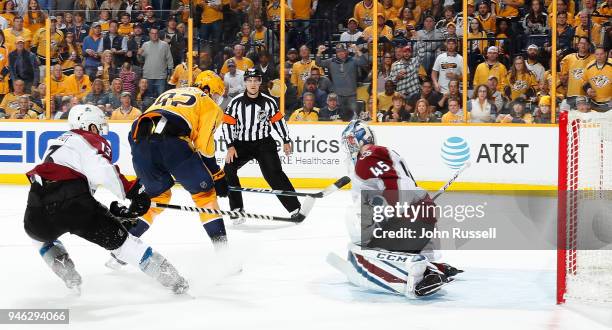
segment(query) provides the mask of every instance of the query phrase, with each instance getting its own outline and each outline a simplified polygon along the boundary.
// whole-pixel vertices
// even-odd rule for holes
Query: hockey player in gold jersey
[[[132,154],[132,160],[135,171],[153,202],[168,203],[171,198],[171,189],[177,180],[190,194],[197,207],[219,209],[217,196],[227,197],[228,188],[224,172],[217,164],[214,156],[215,150],[214,132],[222,124],[223,112],[215,100],[219,101],[224,92],[224,82],[211,71],[203,71],[196,79],[194,86],[169,90],[161,94],[152,105],[133,123],[129,138]],[[200,219],[215,248],[222,248],[227,242],[225,226],[221,216],[201,213]],[[148,229],[162,209],[152,207],[129,231],[135,236],[139,237]],[[117,260],[112,259],[106,264],[111,268],[117,268]]]

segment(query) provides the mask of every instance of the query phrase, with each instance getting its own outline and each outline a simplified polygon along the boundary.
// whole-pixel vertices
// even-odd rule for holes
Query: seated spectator
[[[448,92],[443,94],[441,98],[438,103],[438,110],[441,114],[445,114],[448,110],[448,101],[453,98],[460,100],[463,100],[462,95],[460,91],[460,84],[459,80],[455,79],[450,79],[448,86]]]
[[[122,65],[119,77],[122,82],[123,86],[122,85],[123,90],[132,94],[136,91],[136,79],[137,81],[136,73],[132,70],[132,66],[130,62],[126,62]],[[194,74],[195,76],[195,71]]]
[[[340,42],[351,43],[357,43],[357,41],[361,38],[363,33],[357,29],[358,27],[358,22],[356,18],[352,17],[350,19],[349,17],[347,24],[348,30],[342,33],[340,37]]]
[[[16,79],[23,80],[26,86],[26,91],[30,91],[33,86],[37,86],[39,81],[39,63],[37,57],[25,47],[25,40],[21,37],[16,37],[16,49],[9,54],[9,68],[12,80]]]
[[[329,93],[327,99],[326,106],[321,109],[319,113],[319,121],[347,121],[351,118],[347,118],[346,114],[338,105],[338,96],[334,93]]]
[[[102,80],[100,79],[95,79],[92,85],[92,89],[90,93],[88,93],[82,101],[85,104],[100,105],[104,104],[101,99],[106,95],[104,88],[104,84]]]
[[[496,121],[502,123],[510,123],[529,124],[533,122],[533,118],[531,114],[525,111],[525,105],[521,102],[514,102],[510,114],[500,114]]]
[[[286,60],[284,68],[285,68],[285,73],[287,77],[292,77],[293,71],[292,72],[293,65],[299,61],[299,57],[297,49],[293,48],[290,48],[287,53]]]
[[[29,96],[25,92],[25,83],[21,80],[18,79],[13,81],[13,91],[5,95],[0,104],[0,111],[4,112],[6,117],[9,117],[15,112],[19,109],[19,98],[22,96]]]
[[[100,101],[99,106],[104,109],[106,114],[109,118],[112,114],[113,109],[118,109],[121,105],[122,82],[119,78],[115,78],[112,83],[110,91],[104,95]]]
[[[395,85],[393,81],[389,80],[387,80],[384,84],[384,92],[378,94],[377,104],[378,106],[378,111],[380,112],[385,111],[391,107],[393,103],[392,98],[394,97],[395,91]]]
[[[404,97],[402,94],[395,92],[392,97],[392,105],[384,111],[378,113],[381,122],[407,122],[411,120],[411,115],[406,106]]]
[[[104,83],[105,90],[108,90],[110,87],[110,82],[115,79],[118,75],[119,71],[115,64],[111,50],[106,50],[102,52],[101,59],[101,70],[99,67],[96,75],[96,79],[101,79]]]
[[[470,117],[469,121],[473,123],[493,123],[496,119],[498,110],[496,106],[491,102],[490,97],[490,93],[489,88],[485,85],[479,85],[475,87],[472,99],[468,101],[467,106],[470,113]]]
[[[315,95],[308,92],[303,95],[303,107],[298,109],[291,114],[289,121],[318,121],[319,108],[314,107],[315,101]]]
[[[579,23],[576,27],[575,32],[575,37],[587,37],[591,42],[597,46],[603,45],[603,39],[601,31],[602,30],[602,26],[592,21],[589,22],[589,14],[584,10],[579,13]],[[575,38],[575,40],[579,41],[579,39]]]
[[[318,89],[323,91],[328,94],[332,92],[333,92],[333,84],[330,79],[325,76],[321,76],[321,69],[315,66],[316,67],[311,67],[309,79],[310,78],[314,79],[317,83],[317,87]]]
[[[585,96],[577,96],[575,102],[577,111],[581,112],[582,113],[587,113],[595,111],[591,109],[591,104],[589,99]]]
[[[525,60],[525,64],[526,68],[534,74],[536,79],[537,83],[541,82],[544,78],[545,68],[538,60],[539,47],[534,44],[530,44],[527,49],[527,59]]]
[[[61,97],[66,95],[66,83],[65,85],[66,76],[63,74],[62,69],[60,64],[57,64],[51,67],[51,80],[50,90],[52,95]]]
[[[313,67],[317,67],[315,61],[311,60],[310,55],[311,55],[308,46],[302,45],[299,49],[300,60],[292,65],[291,74],[290,80],[292,85],[296,87],[299,95],[303,94],[305,81],[309,76]]]
[[[431,111],[432,108],[429,103],[426,99],[419,99],[416,103],[414,112],[410,118],[410,122],[426,123],[437,122],[439,121],[435,115]]]
[[[539,124],[547,124],[552,123],[551,112],[551,97],[547,95],[541,97],[538,104],[538,109],[534,113],[533,122]]]
[[[31,102],[30,105],[32,110],[43,116],[38,118],[44,118],[45,111],[46,105],[46,86],[44,83],[40,83],[36,88],[33,88],[32,92],[29,97]],[[51,103],[53,103],[53,99],[52,101]]]
[[[118,35],[123,37],[127,37],[131,34],[132,34],[134,29],[134,25],[131,21],[131,17],[129,13],[125,12],[123,12],[120,17],[120,22],[117,31]]]
[[[535,95],[535,91],[537,87],[537,81],[535,75],[530,71],[526,67],[524,58],[521,56],[515,56],[511,70],[507,73],[504,93],[512,101],[519,99],[525,100]]]
[[[188,63],[185,61],[176,66],[172,74],[169,79],[168,84],[173,86],[176,88],[189,87],[188,78],[189,71],[188,68]],[[197,64],[196,60],[198,53],[194,50],[192,54],[193,58],[193,63],[192,76],[194,80],[202,71]]]
[[[325,106],[327,101],[327,93],[317,88],[317,84],[316,80],[312,78],[308,78],[306,81],[305,86],[304,93],[312,93],[315,97],[315,107],[321,108]]]
[[[245,89],[246,89],[244,77],[244,71],[236,69],[236,64],[231,58],[226,62],[229,70],[225,75],[223,79],[225,86],[225,90],[228,97],[233,99],[237,95],[244,93]]]
[[[155,98],[150,92],[148,86],[148,80],[143,78],[144,79],[140,79],[135,95],[136,107],[140,109],[144,112],[155,102]]]
[[[390,76],[391,70],[394,61],[394,57],[390,52],[385,52],[383,56],[383,60],[381,65],[378,70],[379,71],[378,76],[377,92],[380,93],[385,91],[386,81],[388,81]]]
[[[244,56],[245,54],[245,46],[238,44],[233,48],[234,56],[230,58],[235,62],[237,69],[241,70],[246,72],[249,69],[254,67],[254,64],[250,58]],[[227,66],[229,59],[224,62],[224,63],[220,71],[221,76],[225,74],[230,70]]]
[[[509,100],[497,89],[498,81],[497,77],[491,75],[487,81],[487,86],[489,90],[491,93],[490,97],[491,101],[495,104],[496,108],[500,110],[503,109],[506,104]]]
[[[431,109],[431,113],[438,111],[438,108],[442,95],[434,90],[433,89],[433,83],[429,80],[425,80],[421,85],[421,92],[410,95],[407,101],[408,108],[411,112],[415,109],[417,100],[424,99],[428,100],[428,105]]]
[[[68,117],[69,111],[71,107],[71,98],[73,98],[69,96],[65,96],[61,98],[58,111],[56,111],[53,115],[52,119],[57,120],[63,119],[67,119]],[[51,102],[54,103],[56,102]]]
[[[270,54],[264,51],[259,53],[258,59],[258,63],[255,68],[262,76],[262,82],[261,86],[267,86],[269,82],[279,77],[278,73],[274,67],[275,66],[270,64]]]
[[[110,120],[133,120],[137,118],[141,115],[141,111],[138,109],[132,106],[131,101],[131,96],[130,92],[122,92],[120,98],[121,106],[113,111],[110,117]]]
[[[575,33],[574,27],[568,21],[569,13],[565,12],[558,12],[556,21],[557,27],[557,54],[558,58],[562,58],[569,53],[573,46],[573,42]],[[559,2],[564,2],[561,0],[559,0]]]
[[[441,118],[441,123],[464,123],[464,114],[460,106],[461,100],[453,97],[448,100],[448,111]],[[469,121],[469,112],[467,117]]]
[[[90,80],[88,76],[84,74],[84,70],[82,66],[78,65],[74,69],[74,74],[66,78],[66,94],[68,95],[75,96],[79,100],[83,99],[91,90],[91,84]]]
[[[12,119],[38,119],[39,114],[31,109],[29,97],[24,95],[18,98],[18,107],[16,111],[8,118]]]

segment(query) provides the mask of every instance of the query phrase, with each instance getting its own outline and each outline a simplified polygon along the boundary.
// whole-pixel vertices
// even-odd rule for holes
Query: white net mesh
[[[566,222],[567,229],[566,284],[565,299],[572,300],[612,303],[612,200],[611,196],[612,186],[612,113],[591,113],[585,114],[574,111],[568,115],[567,183],[568,187]]]

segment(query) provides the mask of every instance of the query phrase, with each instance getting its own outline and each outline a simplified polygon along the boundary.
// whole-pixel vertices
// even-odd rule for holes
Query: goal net
[[[559,164],[558,187],[559,192],[558,219],[558,227],[557,302],[576,301],[587,303],[612,303],[612,198],[611,194],[612,188],[612,111],[608,113],[582,113],[572,111],[561,114],[559,122]]]

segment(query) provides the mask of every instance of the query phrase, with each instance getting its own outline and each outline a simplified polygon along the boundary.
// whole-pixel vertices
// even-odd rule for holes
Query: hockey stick
[[[434,201],[443,193],[447,190],[450,186],[459,176],[463,171],[471,166],[471,162],[466,162],[464,166],[460,168],[446,184],[436,192],[436,193],[432,198],[433,202]]]
[[[234,186],[229,187],[229,191],[236,191],[258,193],[278,195],[287,196],[299,197],[303,197],[322,198],[340,189],[346,185],[351,181],[348,176],[344,176],[336,181],[331,185],[327,188],[319,192],[315,193],[310,193],[290,191],[279,190],[275,190],[259,188],[254,188],[232,187]]]
[[[265,220],[288,222],[298,223],[302,222],[307,214],[301,213],[297,213],[302,216],[286,217],[272,216],[268,215],[256,214],[239,211],[228,211],[197,207],[189,206],[185,206],[152,202],[150,207],[155,207],[162,208],[179,210],[184,211],[202,213],[213,214],[225,216],[230,216],[241,217]]]

